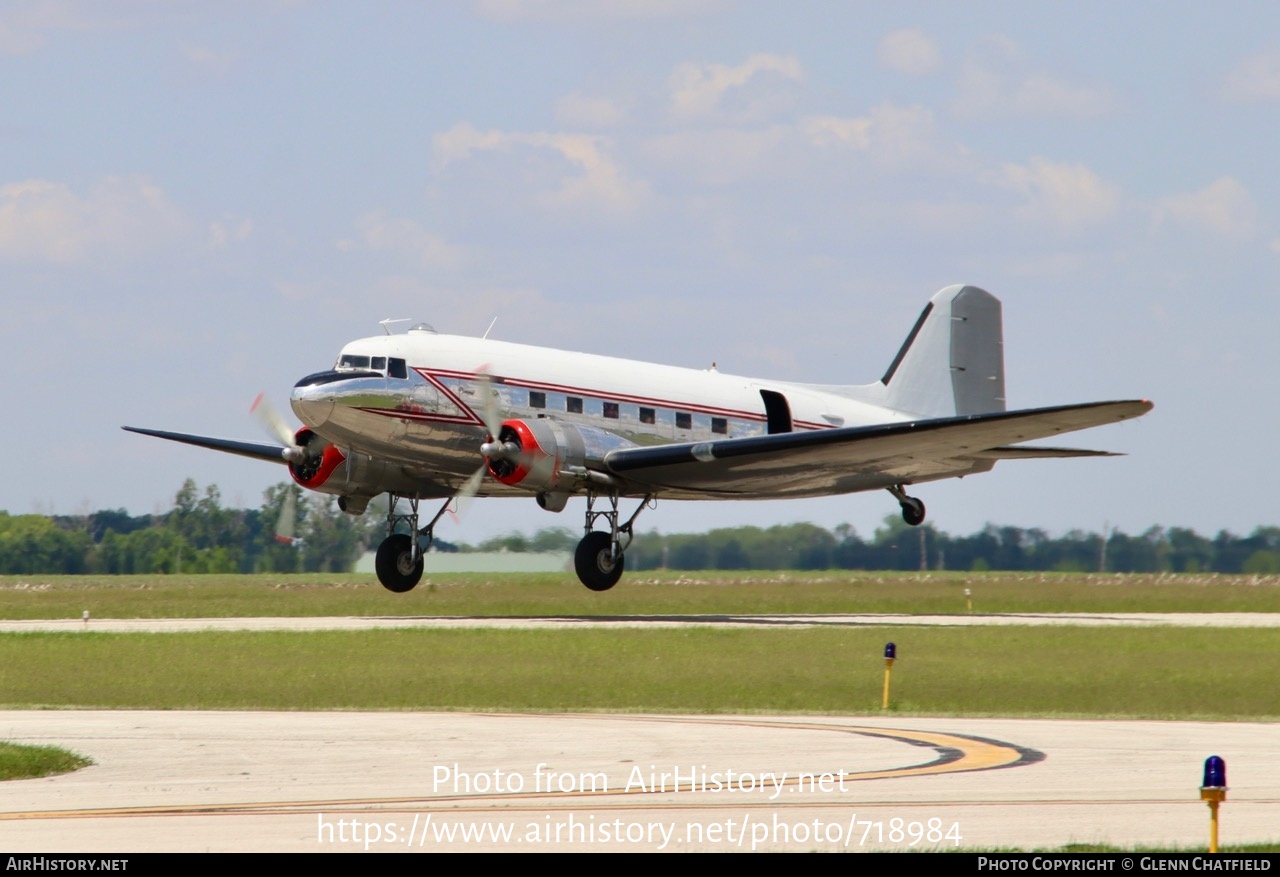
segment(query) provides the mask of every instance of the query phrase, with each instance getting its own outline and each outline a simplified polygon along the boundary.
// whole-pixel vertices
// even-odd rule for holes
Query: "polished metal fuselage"
[[[338,447],[382,461],[422,497],[452,495],[483,463],[479,448],[487,437],[483,413],[489,405],[502,420],[548,418],[599,430],[635,445],[695,442],[765,434],[768,420],[761,389],[785,395],[795,431],[906,421],[910,416],[851,397],[852,388],[831,388],[759,380],[707,370],[690,369],[429,332],[358,339],[344,347],[340,357],[354,355],[403,360],[407,365],[403,379],[364,369],[330,371],[298,382],[290,401],[297,416],[315,432]],[[776,482],[739,498],[815,495],[831,487],[789,490]],[[486,478],[479,495],[530,495],[528,491]],[[893,480],[885,475],[840,485],[835,492],[869,489]],[[670,492],[667,496],[690,499],[717,498],[702,491]],[[587,449],[601,458],[609,447]],[[621,492],[643,494],[645,489],[628,490],[624,481]]]

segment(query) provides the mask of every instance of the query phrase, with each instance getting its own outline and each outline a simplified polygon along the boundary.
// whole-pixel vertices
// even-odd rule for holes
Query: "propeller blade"
[[[266,396],[266,390],[259,393],[248,410],[251,414],[256,416],[266,433],[283,447],[285,460],[296,462],[306,456],[306,449],[301,448],[293,437],[293,430],[289,428],[289,424]]]
[[[297,499],[295,490],[291,486],[286,489],[285,497],[282,507],[281,514],[277,526],[275,536],[276,541],[292,546],[301,540],[295,540],[297,507]]]
[[[455,520],[461,520],[472,500],[477,494],[482,484],[487,471],[487,465],[483,465],[473,473],[454,496],[452,514]]]
[[[493,382],[489,373],[489,365],[479,366],[475,373],[475,378],[480,387],[482,399],[481,416],[490,437],[496,439],[501,430],[502,420],[498,406],[498,395],[493,386]]]

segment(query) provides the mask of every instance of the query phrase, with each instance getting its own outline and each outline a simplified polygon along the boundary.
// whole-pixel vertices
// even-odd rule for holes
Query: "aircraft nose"
[[[295,415],[306,425],[313,428],[321,426],[328,421],[333,411],[334,403],[334,395],[331,388],[324,385],[305,385],[301,383],[292,390],[290,403]]]

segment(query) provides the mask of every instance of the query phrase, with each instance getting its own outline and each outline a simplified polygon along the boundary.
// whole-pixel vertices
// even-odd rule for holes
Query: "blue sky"
[[[1072,436],[1076,445],[1128,452],[1120,459],[1006,463],[982,477],[919,487],[937,527],[962,534],[992,522],[1062,531],[1178,525],[1209,533],[1275,523],[1276,330],[1280,323],[1280,197],[1274,163],[1280,132],[1280,10],[1268,3],[779,3],[485,0],[474,3],[12,1],[0,7],[0,324],[8,369],[1,506],[13,513],[167,509],[185,477],[219,485],[228,504],[255,506],[284,470],[121,433],[121,423],[256,439],[248,404],[264,389],[282,405],[297,377],[328,366],[346,340],[376,333],[383,317],[416,317],[446,331],[510,340],[802,382],[862,383],[879,377],[929,295],[952,282],[975,283],[1003,298],[1010,407],[1146,396],[1157,408],[1143,420]],[[663,504],[640,522],[665,531],[806,520],[870,533],[896,505],[884,494],[806,502]],[[479,501],[445,537],[474,542],[496,532],[581,523],[577,508],[553,517],[527,501]]]

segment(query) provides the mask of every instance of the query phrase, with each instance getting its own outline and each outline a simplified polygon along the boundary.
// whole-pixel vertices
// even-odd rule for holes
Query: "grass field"
[[[985,613],[1060,612],[1280,612],[1280,576],[1154,575],[1024,573],[881,573],[826,571],[822,572],[710,573],[648,572],[629,574],[613,591],[590,593],[569,574],[465,574],[430,576],[409,594],[390,594],[369,575],[251,576],[104,576],[100,577],[0,576],[0,619],[79,618],[86,609],[96,618],[292,616],[609,615],[783,613],[965,613],[965,588],[972,590],[974,611]]]
[[[11,707],[282,709],[434,709],[860,713],[879,709],[885,641],[899,644],[892,709],[905,714],[1280,720],[1280,631],[1271,629],[970,627],[942,629],[893,627],[889,618],[883,628],[614,630],[421,630],[289,633],[94,634],[0,634],[0,705]],[[590,593],[566,575],[464,575],[428,579],[410,594],[392,595],[367,576],[8,577],[0,580],[0,618],[110,618],[341,615],[369,616],[682,615],[746,613],[965,613],[964,589],[972,590],[976,612],[1280,612],[1280,577],[825,572],[821,573],[637,574],[605,594]]]
[[[0,635],[0,684],[5,708],[322,709],[841,713],[879,712],[883,677],[882,646],[891,638],[898,646],[891,708],[901,714],[1243,720],[1280,720],[1280,632],[1268,629],[1148,629],[999,627],[889,628],[723,629],[426,630],[140,634],[36,633]]]

